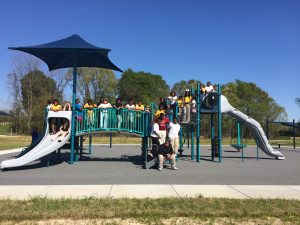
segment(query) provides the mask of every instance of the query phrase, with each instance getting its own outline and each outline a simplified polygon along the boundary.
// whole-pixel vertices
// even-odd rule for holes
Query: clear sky
[[[209,80],[215,83],[225,83],[238,79],[250,82],[254,82],[268,92],[280,105],[285,107],[290,118],[300,119],[300,108],[295,103],[295,97],[300,96],[300,0],[160,0],[109,0],[81,1],[53,0],[49,1],[35,0],[18,1],[14,0],[2,0],[0,4],[0,73],[1,77],[0,88],[1,109],[6,108],[8,102],[7,75],[11,68],[11,59],[14,53],[6,48],[10,46],[21,46],[41,44],[63,38],[76,33],[94,45],[111,49],[110,58],[116,65],[124,70],[131,68],[137,71],[141,70],[161,75],[171,85],[183,79],[199,79],[204,82]],[[119,78],[121,73],[116,73]]]

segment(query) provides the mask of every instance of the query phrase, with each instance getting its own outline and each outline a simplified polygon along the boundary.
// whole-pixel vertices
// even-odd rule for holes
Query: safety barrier
[[[109,108],[95,108],[91,110],[87,109],[82,110],[82,112],[76,112],[76,137],[87,133],[104,131],[111,132],[126,132],[141,136],[144,136],[147,131],[148,127],[145,122],[146,121],[146,117],[148,113],[144,111],[138,111],[125,109]]]

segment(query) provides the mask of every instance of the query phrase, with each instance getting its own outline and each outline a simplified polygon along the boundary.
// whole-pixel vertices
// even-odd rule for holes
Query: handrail
[[[78,110],[76,113],[76,127],[75,131],[77,136],[85,133],[98,132],[96,131],[126,132],[140,135],[142,136],[146,134],[147,130],[144,124],[145,118],[145,114],[148,112],[143,111],[139,111],[131,110],[124,108],[120,109],[114,108],[94,108],[91,110],[87,109],[83,109],[80,113]]]

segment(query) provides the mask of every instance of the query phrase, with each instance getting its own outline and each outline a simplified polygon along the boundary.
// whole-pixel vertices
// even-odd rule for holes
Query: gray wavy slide
[[[71,118],[72,112],[70,111],[62,111],[56,112],[50,111],[48,112],[47,121],[47,126],[44,137],[43,138],[39,144],[27,153],[24,155],[18,158],[7,160],[1,162],[0,167],[2,169],[22,166],[41,158],[55,151],[61,147],[69,140],[70,136],[70,131],[67,136],[62,139],[58,138],[52,140],[54,136],[49,134],[49,119],[54,117],[59,118],[65,118],[69,120],[69,124],[71,124]]]
[[[258,147],[265,153],[270,156],[274,157],[277,159],[285,159],[285,158],[282,154],[282,153],[272,148],[261,126],[257,121],[236,109],[232,106],[231,106],[226,97],[222,95],[221,98],[221,109],[222,113],[226,113],[228,114],[239,121],[244,123],[249,129],[254,138],[256,139]]]

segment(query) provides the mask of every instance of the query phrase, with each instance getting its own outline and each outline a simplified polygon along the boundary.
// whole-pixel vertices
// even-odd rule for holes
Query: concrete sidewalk
[[[197,197],[230,198],[242,199],[257,198],[268,198],[272,199],[276,198],[287,199],[296,199],[300,200],[300,185],[8,185],[0,186],[0,199],[17,199],[21,200],[28,199],[35,197],[62,198],[83,198],[90,197],[105,198],[109,197],[114,198],[148,198],[171,197]]]

